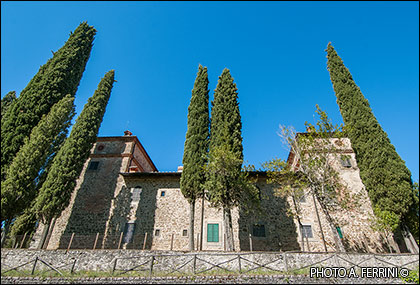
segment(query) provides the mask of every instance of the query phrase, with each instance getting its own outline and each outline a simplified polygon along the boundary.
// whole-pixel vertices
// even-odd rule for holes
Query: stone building
[[[156,250],[173,250],[188,251],[189,229],[189,204],[180,191],[181,166],[174,172],[159,172],[137,137],[126,131],[124,136],[114,137],[99,137],[94,145],[78,180],[69,205],[51,225],[44,248],[51,249],[66,248],[71,240],[71,248],[130,248]],[[277,194],[280,185],[267,183],[267,175],[263,172],[251,172],[250,176],[254,178],[261,195],[261,213],[247,212],[237,207],[232,210],[235,251],[325,251],[324,240],[328,251],[335,251],[333,232],[318,204],[311,195],[306,195],[298,202],[303,210],[300,220],[288,214],[294,203],[291,197],[282,197]],[[348,139],[343,139],[341,150],[350,158],[344,163],[334,161],[342,179],[353,193],[359,193],[363,198],[359,208],[352,211],[332,213],[340,222],[337,229],[348,251],[369,252],[385,252],[389,250],[383,235],[372,230],[370,225],[373,214],[371,204],[360,178],[354,154]],[[225,244],[223,213],[221,209],[212,208],[207,201],[197,200],[195,206],[195,249],[200,250],[224,250]],[[32,239],[31,247],[37,249],[43,228],[41,223]],[[296,158],[290,153],[288,163],[297,164]]]

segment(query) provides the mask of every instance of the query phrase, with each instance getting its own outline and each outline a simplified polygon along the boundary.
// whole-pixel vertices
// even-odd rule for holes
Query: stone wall
[[[327,220],[326,215],[318,201],[315,202],[314,198],[310,189],[306,189],[304,201],[295,201],[301,207],[301,213],[300,218],[303,225],[311,226],[313,234],[313,238],[302,239],[301,231],[298,231],[298,240],[302,249],[313,251],[325,251],[324,244],[322,239],[321,228],[324,235],[325,243],[328,251],[335,251],[336,249],[333,234],[337,233],[336,227],[339,227],[343,236],[342,241],[347,251],[354,252],[390,252],[383,235],[372,229],[373,221],[374,216],[371,203],[365,188],[361,180],[354,153],[349,138],[343,138],[341,139],[331,139],[331,144],[334,145],[335,151],[327,156],[330,164],[338,173],[342,183],[346,187],[345,192],[350,193],[353,197],[346,206],[348,208],[338,207],[335,209],[329,209],[328,212],[332,219],[335,225],[331,225]],[[348,158],[351,165],[350,167],[343,166],[340,161],[342,157]],[[289,162],[298,168],[299,162],[295,156],[293,161]],[[293,205],[292,198],[288,197],[289,205]],[[299,227],[297,219],[294,220],[297,228]],[[316,212],[316,207],[319,214],[319,220]]]
[[[66,248],[73,234],[72,248],[92,248],[96,242],[96,248],[114,249],[119,248],[162,250],[180,250],[187,251],[189,247],[189,204],[180,191],[180,172],[169,173],[151,172],[156,169],[136,137],[101,137],[93,147],[90,158],[86,161],[69,205],[56,222],[48,244],[48,249]],[[382,236],[371,229],[372,208],[365,189],[360,179],[359,172],[349,140],[344,138],[338,150],[349,157],[352,165],[348,168],[341,165],[336,155],[332,155],[330,160],[351,193],[360,197],[359,206],[352,209],[329,212],[336,223],[331,227],[320,204],[314,201],[308,189],[304,200],[295,202],[290,197],[285,198],[279,195],[279,185],[266,183],[266,173],[253,173],[261,198],[261,212],[248,212],[241,208],[232,208],[232,216],[235,251],[285,251],[296,250],[325,252],[321,231],[322,226],[327,251],[336,251],[333,236],[336,225],[341,228],[346,249],[350,252],[386,252],[387,250]],[[199,248],[202,239],[202,250],[223,250],[225,245],[223,214],[221,209],[212,208],[206,200],[204,204],[204,218],[201,224],[202,202],[199,198],[195,204],[195,218],[194,233],[195,249]],[[301,208],[300,222],[304,225],[311,226],[313,237],[302,240],[302,234],[297,217],[290,215],[289,211],[293,209],[296,202]],[[218,240],[208,240],[208,224],[218,225]],[[32,248],[36,248],[44,225],[40,225],[33,238]],[[91,161],[99,161],[98,170],[88,169]],[[131,172],[129,166],[139,165],[139,172]],[[315,204],[318,210],[319,218],[316,213]]]
[[[20,270],[32,270],[34,262],[36,257],[61,271],[70,271],[73,267],[73,272],[84,271],[121,272],[139,265],[138,270],[144,269],[148,272],[153,260],[152,273],[156,274],[168,272],[183,265],[181,273],[199,273],[207,269],[212,270],[221,269],[213,266],[217,265],[229,271],[242,273],[262,265],[266,268],[259,267],[258,271],[271,271],[288,272],[300,269],[306,266],[339,267],[349,268],[354,266],[358,267],[403,267],[412,270],[419,267],[419,256],[414,254],[345,254],[323,253],[299,253],[293,252],[279,253],[274,252],[268,253],[260,252],[226,253],[196,252],[190,253],[157,251],[123,250],[68,250],[35,250],[3,249],[1,255],[2,273],[9,269],[28,263],[20,268]],[[38,260],[36,270],[44,270],[49,268]]]

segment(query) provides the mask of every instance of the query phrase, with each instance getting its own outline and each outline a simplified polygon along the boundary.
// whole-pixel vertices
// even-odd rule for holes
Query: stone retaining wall
[[[216,276],[182,277],[130,277],[108,278],[41,278],[37,277],[33,278],[24,277],[1,277],[1,284],[72,284],[76,283],[83,284],[156,284],[218,284],[222,283],[227,284],[309,284],[405,284],[401,279],[354,278],[332,279],[312,279],[307,276],[268,275],[261,275],[259,276]]]
[[[419,256],[414,254],[377,254],[343,253],[339,254],[329,253],[313,253],[291,252],[284,253],[272,252],[244,252],[238,253],[216,252],[191,252],[187,253],[179,252],[124,250],[69,250],[51,250],[1,249],[1,265],[2,274],[9,269],[28,263],[18,269],[32,271],[36,257],[44,262],[38,261],[35,270],[45,270],[49,268],[42,262],[47,263],[60,270],[70,272],[73,267],[73,272],[84,271],[121,272],[137,266],[137,270],[142,270],[148,273],[152,270],[153,274],[169,273],[177,268],[182,273],[198,273],[210,270],[225,269],[229,272],[242,273],[256,269],[260,271],[282,272],[294,270],[307,266],[340,267],[348,268],[353,266],[366,267],[403,267],[411,269],[419,268]]]

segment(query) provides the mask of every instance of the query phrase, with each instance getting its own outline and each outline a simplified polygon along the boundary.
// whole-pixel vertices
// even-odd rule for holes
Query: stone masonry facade
[[[154,250],[169,250],[188,251],[189,231],[189,204],[180,191],[180,183],[181,171],[173,172],[159,172],[136,136],[127,133],[120,137],[99,137],[95,144],[78,180],[69,205],[51,227],[43,248],[52,249],[66,248],[72,238],[72,249],[107,248],[127,248]],[[304,228],[302,229],[296,217],[288,214],[294,204],[292,197],[279,197],[277,189],[281,186],[267,183],[267,176],[265,172],[251,172],[250,176],[254,178],[261,195],[261,212],[246,212],[239,208],[233,208],[232,213],[235,251],[303,251],[320,252],[325,251],[321,233],[321,226],[328,251],[335,251],[333,231],[319,205],[309,193],[299,203],[302,210],[300,221]],[[341,150],[349,159],[350,165],[343,166],[338,160],[330,160],[339,172],[341,178],[353,194],[358,194],[361,198],[360,206],[356,209],[331,213],[340,229],[343,243],[350,252],[364,252],[379,253],[388,251],[383,235],[371,229],[371,221],[373,214],[371,204],[359,175],[354,153],[348,139],[342,139]],[[222,209],[211,208],[208,202],[198,199],[195,204],[195,226],[194,231],[195,249],[207,251],[215,250],[219,251],[225,248],[223,213]],[[40,224],[32,239],[31,248],[38,248],[40,238],[44,225]],[[289,163],[296,164],[296,158],[289,156]],[[315,212],[318,208],[319,219]]]

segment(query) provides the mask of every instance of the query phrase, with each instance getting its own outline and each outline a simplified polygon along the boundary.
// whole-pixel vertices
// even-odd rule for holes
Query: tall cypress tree
[[[16,92],[14,91],[9,91],[1,100],[1,120],[3,120],[3,118],[6,112],[11,105],[14,101],[16,98]]]
[[[243,158],[243,151],[241,130],[242,126],[239,109],[237,87],[228,69],[224,68],[222,75],[219,78],[212,103],[209,154],[208,179],[206,183],[210,202],[213,206],[223,208],[224,226],[228,251],[234,250],[231,209],[239,204],[241,193],[241,188],[240,181]]]
[[[69,137],[65,141],[53,160],[51,167],[36,199],[34,206],[35,211],[44,224],[49,224],[53,218],[59,216],[69,203],[71,195],[75,187],[77,178],[79,177],[85,162],[89,157],[91,148],[96,141],[98,132],[109,100],[114,81],[114,70],[110,70],[101,80],[93,96],[89,98],[81,113],[76,120]],[[42,239],[45,239],[45,231]]]
[[[30,205],[37,195],[36,191],[37,178],[47,158],[51,153],[50,149],[59,136],[63,129],[68,129],[74,114],[74,97],[69,94],[51,108],[51,111],[41,119],[37,126],[33,128],[29,138],[25,138],[25,143],[19,151],[8,169],[5,180],[1,184],[1,220],[9,224],[13,218],[20,214]]]
[[[209,97],[207,68],[200,65],[194,85],[190,104],[188,110],[188,118],[186,138],[184,147],[183,164],[183,169],[180,182],[181,192],[188,201],[190,205],[190,222],[189,243],[190,251],[194,250],[194,228],[195,202],[198,197],[204,198],[203,191],[204,193],[205,172],[204,168],[206,164],[209,141]]]
[[[24,139],[29,136],[33,127],[37,125],[43,115],[48,113],[52,106],[68,94],[74,96],[76,92],[87,62],[89,58],[96,30],[83,21],[70,36],[64,46],[54,53],[53,57],[44,64],[21,93],[17,101],[7,110],[6,119],[1,121],[1,168],[2,182],[5,178],[6,169],[24,142]]]
[[[356,157],[360,171],[360,175],[375,209],[376,213],[385,211],[397,215],[400,226],[408,214],[410,208],[414,201],[413,196],[411,174],[405,163],[399,156],[387,135],[378,122],[374,115],[367,99],[364,97],[359,88],[355,83],[348,69],[344,66],[343,62],[331,44],[330,42],[326,50],[328,60],[327,64],[334,90],[337,98],[337,102],[344,122],[348,130],[348,135],[351,141]]]

